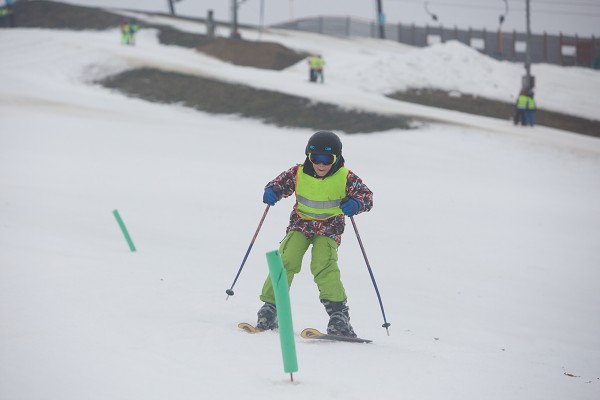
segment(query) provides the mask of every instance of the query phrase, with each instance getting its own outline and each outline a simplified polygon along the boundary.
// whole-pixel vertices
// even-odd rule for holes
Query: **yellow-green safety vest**
[[[311,56],[309,63],[310,63],[310,67],[314,69],[318,69],[320,65],[319,58],[315,56],[313,56],[312,58]]]
[[[529,98],[529,97],[525,95],[521,95],[518,97],[517,108],[522,109],[526,109]]]
[[[301,218],[307,220],[324,220],[344,213],[339,206],[341,202],[346,196],[346,190],[347,176],[349,171],[346,167],[342,167],[332,175],[323,179],[315,178],[303,173],[303,166],[301,163],[298,168],[296,179],[296,193],[297,207],[296,211]]]

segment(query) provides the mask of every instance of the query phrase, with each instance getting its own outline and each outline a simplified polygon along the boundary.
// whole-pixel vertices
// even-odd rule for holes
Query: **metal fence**
[[[527,46],[527,35],[516,31],[508,32],[451,28],[446,28],[442,26],[420,26],[401,24],[385,24],[386,38],[414,46],[423,47],[436,43],[456,40],[474,48],[481,52],[497,59],[519,62],[525,62]],[[594,37],[588,38],[582,38],[577,36],[557,35],[545,34],[532,34],[530,54],[532,63],[547,63],[568,66],[579,66],[600,69],[600,40]],[[279,28],[313,32],[337,36],[347,36],[378,37],[378,27],[375,23],[348,17],[315,17],[317,18],[301,19],[273,26]]]

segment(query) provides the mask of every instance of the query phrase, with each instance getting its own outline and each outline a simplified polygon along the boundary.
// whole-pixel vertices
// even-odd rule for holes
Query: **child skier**
[[[346,303],[347,297],[340,276],[337,252],[345,226],[344,216],[353,216],[359,213],[369,211],[373,204],[372,193],[359,177],[345,167],[340,138],[330,131],[319,131],[312,135],[305,149],[306,159],[304,163],[297,165],[282,173],[266,185],[263,197],[263,202],[272,206],[282,198],[290,197],[295,191],[296,200],[284,238],[279,249],[290,286],[296,273],[300,272],[303,256],[312,243],[311,270],[320,293],[320,300],[330,317],[327,330],[328,334],[357,337],[350,323],[349,308]],[[258,312],[257,328],[264,330],[274,329],[278,327],[274,292],[271,281],[267,276],[260,298],[265,303]]]

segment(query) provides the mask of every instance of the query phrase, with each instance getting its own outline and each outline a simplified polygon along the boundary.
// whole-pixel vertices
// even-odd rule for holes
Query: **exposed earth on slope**
[[[408,116],[390,116],[344,109],[333,104],[315,103],[305,98],[182,74],[142,68],[125,72],[104,80],[99,83],[129,95],[160,103],[177,103],[212,113],[235,114],[251,118],[258,118],[268,123],[284,126],[337,130],[349,133],[381,131],[395,128],[406,129],[419,119]],[[277,43],[244,41],[223,38],[211,39],[205,35],[180,31],[165,25],[149,24],[142,21],[140,25],[141,29],[157,29],[160,43],[195,49],[216,58],[238,65],[277,70],[284,69],[306,58],[307,54],[289,49]],[[79,30],[101,30],[118,28],[123,18],[107,9],[82,7],[60,3],[34,0],[17,2],[14,6],[14,26],[21,27]],[[390,94],[391,98],[432,106],[499,118],[509,119],[513,113],[513,105],[483,98],[475,98],[471,95],[451,96],[444,91],[418,89]],[[600,137],[600,121],[593,121],[562,114],[538,110],[536,118],[538,124]]]
[[[257,89],[242,85],[230,84],[195,76],[146,68],[128,71],[101,81],[102,85],[113,88],[132,96],[159,103],[176,103],[210,113],[223,114],[234,114],[246,117],[260,119],[264,122],[281,126],[301,127],[316,130],[334,130],[349,133],[383,131],[391,129],[409,129],[409,118],[400,116],[388,116],[351,110],[345,110],[331,104],[314,102],[304,97],[293,96],[278,92]]]

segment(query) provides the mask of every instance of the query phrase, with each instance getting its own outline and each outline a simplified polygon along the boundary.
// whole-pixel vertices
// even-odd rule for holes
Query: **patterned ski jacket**
[[[345,226],[345,215],[341,214],[325,220],[312,220],[302,219],[297,212],[298,203],[296,202],[290,216],[290,221],[285,233],[296,231],[301,232],[309,239],[316,235],[320,235],[332,238],[340,245]],[[272,187],[274,191],[280,194],[280,198],[286,198],[295,193],[297,173],[304,173],[316,177],[312,164],[307,160],[304,165],[299,164],[282,173],[266,185],[265,188]],[[359,213],[370,211],[373,205],[373,194],[360,178],[351,171],[349,171],[347,176],[346,189],[346,196],[356,200],[360,203]],[[328,176],[334,173],[343,166],[343,162],[331,171]],[[298,171],[299,167],[303,170]]]

